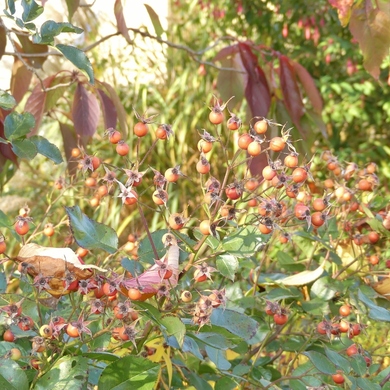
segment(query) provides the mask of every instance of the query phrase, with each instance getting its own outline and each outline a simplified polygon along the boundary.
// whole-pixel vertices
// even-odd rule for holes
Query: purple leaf
[[[123,7],[121,1],[122,0],[116,0],[115,3],[114,8],[114,12],[117,23],[118,30],[123,36],[129,44],[133,44],[130,38],[125,20],[123,13]]]
[[[71,154],[72,149],[78,147],[77,138],[73,127],[65,123],[59,122],[60,130],[62,135],[64,147],[66,158],[68,162],[68,171],[71,176],[77,172],[78,161],[73,158]],[[81,145],[84,146],[86,145]]]
[[[279,56],[280,72],[280,83],[286,108],[293,122],[298,128],[300,131],[300,120],[303,115],[305,111],[300,91],[297,82],[294,69],[289,60],[286,56],[281,55]]]
[[[117,119],[117,111],[115,106],[113,102],[112,101],[103,90],[99,89],[97,89],[98,95],[99,98],[101,103],[103,114],[105,126],[106,130],[107,129],[111,127],[114,128],[116,127]]]
[[[239,47],[236,43],[235,45],[228,46],[220,50],[216,55],[213,60],[214,61],[220,61],[223,59],[239,52]]]
[[[97,127],[99,119],[100,113],[99,105],[96,96],[86,90],[82,83],[78,83],[74,97],[73,101],[72,112],[72,116],[76,133],[82,137],[91,137],[95,134]]]
[[[267,116],[270,107],[271,99],[270,90],[266,79],[265,74],[258,64],[258,60],[256,56],[249,45],[244,43],[240,43],[238,44],[242,62],[249,78],[245,90],[245,96],[253,116]]]
[[[110,84],[96,80],[96,84],[100,86],[103,91],[107,94],[113,103],[116,109],[119,125],[121,131],[122,131],[123,135],[127,135],[127,130],[126,113],[122,104],[115,90]]]
[[[318,114],[322,114],[323,104],[322,98],[318,89],[313,79],[307,70],[300,64],[292,60],[292,64],[296,74],[306,93],[308,98],[312,104],[313,110]]]
[[[10,160],[14,163],[17,164],[17,158],[12,149],[11,145],[9,144],[0,143],[0,157],[4,157],[0,160]],[[1,118],[0,123],[0,137],[4,139],[5,139],[4,126],[3,120]],[[1,173],[3,167],[1,165],[3,164],[0,164],[0,171]]]
[[[31,131],[30,135],[35,135],[41,123],[43,115],[46,102],[46,97],[47,93],[43,91],[40,82],[34,88],[31,94],[27,100],[25,107],[25,111],[30,113],[34,116],[35,120],[35,126]],[[55,74],[43,80],[43,83],[46,88],[50,87],[51,83],[55,77]]]

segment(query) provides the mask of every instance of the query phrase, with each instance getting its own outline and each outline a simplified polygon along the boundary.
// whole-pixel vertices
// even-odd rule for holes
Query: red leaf
[[[383,10],[378,9],[372,9],[371,4],[363,2],[360,6],[353,7],[349,28],[354,38],[358,41],[364,57],[364,68],[376,79],[378,79],[380,74],[380,66],[382,62],[389,53],[390,39],[390,13],[388,9],[384,7]]]
[[[12,72],[10,90],[17,103],[21,101],[23,97],[28,90],[31,80],[32,74],[19,59],[15,56]]]
[[[253,53],[249,45],[244,43],[240,43],[238,44],[242,62],[248,75],[248,81],[245,90],[245,95],[252,114],[252,116],[267,116],[270,107],[271,97],[269,87],[263,70],[259,67],[257,57]]]
[[[126,113],[122,103],[121,102],[115,90],[112,86],[105,82],[101,82],[97,80],[96,79],[96,84],[101,86],[101,88],[109,97],[113,103],[116,109],[120,129],[124,135],[127,135],[127,128]]]
[[[123,13],[123,7],[121,1],[122,0],[117,0],[115,1],[114,10],[115,16],[117,23],[118,30],[123,36],[129,44],[133,44],[130,38],[125,20]]]
[[[292,64],[294,68],[295,72],[305,91],[313,107],[314,112],[321,114],[323,107],[323,103],[322,98],[318,89],[313,79],[305,67],[298,63],[292,60]]]
[[[3,156],[7,161],[7,159],[12,161],[13,163],[17,164],[17,158],[13,151],[12,152],[12,148],[10,144],[6,144],[0,143],[0,155]],[[5,139],[4,129],[4,125],[3,120],[0,120],[0,137],[4,139]],[[0,173],[2,169],[2,167],[1,166],[0,169]]]
[[[47,93],[43,91],[40,83],[38,83],[33,90],[31,94],[27,100],[25,107],[25,111],[26,111],[34,115],[35,121],[35,126],[29,135],[35,135],[41,123],[44,111],[46,101],[46,97]],[[56,77],[53,75],[43,80],[43,83],[46,88],[50,87],[52,80]]]
[[[7,40],[7,38],[5,30],[1,25],[0,27],[0,60],[3,55],[5,51]],[[0,19],[1,21],[1,17]]]
[[[105,126],[106,129],[111,127],[114,128],[116,127],[117,119],[117,111],[115,106],[113,102],[112,101],[103,90],[99,89],[97,89],[98,93],[98,97],[100,98],[103,114]]]
[[[214,61],[220,61],[223,59],[239,52],[239,47],[236,43],[235,45],[228,46],[224,48],[221,49],[216,55],[213,60]]]
[[[97,99],[93,94],[87,91],[84,87],[82,83],[78,83],[74,97],[73,101],[72,112],[72,116],[76,133],[82,137],[92,137],[96,131],[100,115],[100,111]]]
[[[47,45],[35,44],[31,42],[28,36],[21,34],[17,34],[17,36],[22,46],[23,50],[18,50],[20,51],[31,54],[32,53],[44,53],[48,52],[48,47]],[[47,56],[43,56],[45,57],[31,57],[25,58],[25,60],[28,64],[37,69],[40,69],[47,58]]]
[[[328,0],[331,6],[335,8],[337,8],[339,20],[344,28],[348,23],[350,19],[351,13],[351,8],[353,4],[354,0]]]
[[[222,67],[235,69],[245,73],[241,73],[233,71],[221,70],[218,75],[217,84],[217,88],[223,100],[226,101],[233,96],[236,98],[232,101],[232,105],[234,105],[241,102],[244,97],[244,93],[248,82],[248,77],[240,55],[239,54],[235,54],[231,56],[218,59],[221,63]]]
[[[300,120],[303,115],[305,111],[300,91],[297,82],[295,74],[294,69],[289,60],[286,56],[279,56],[280,72],[280,83],[284,99],[284,103],[289,114],[293,122],[298,128],[301,132],[300,124]]]
[[[72,159],[71,153],[72,149],[78,147],[77,138],[73,127],[65,123],[59,122],[60,130],[62,135],[64,147],[66,158],[68,162],[68,171],[70,175],[75,174],[77,170],[78,162],[73,157]],[[86,145],[82,143],[82,147]]]

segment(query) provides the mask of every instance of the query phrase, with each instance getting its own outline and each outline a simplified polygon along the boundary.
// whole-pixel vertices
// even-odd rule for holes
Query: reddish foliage
[[[116,127],[117,119],[117,111],[115,106],[113,102],[110,98],[103,90],[99,89],[97,89],[99,99],[100,99],[102,109],[103,113],[105,127],[106,129],[110,128],[114,128]]]
[[[96,96],[91,93],[87,91],[81,82],[79,82],[76,89],[73,102],[72,111],[72,116],[74,123],[74,127],[77,135],[79,135],[82,137],[92,137],[96,131],[100,115],[100,111]]]

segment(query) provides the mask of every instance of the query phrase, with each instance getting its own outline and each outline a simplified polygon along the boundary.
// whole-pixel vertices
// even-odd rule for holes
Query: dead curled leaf
[[[63,280],[66,271],[72,272],[78,280],[88,279],[92,276],[95,270],[105,272],[107,271],[94,265],[85,264],[81,263],[75,252],[70,248],[61,248],[45,247],[32,243],[22,246],[18,255],[15,259],[16,262],[29,264],[25,269],[30,275],[34,277],[40,274],[44,277],[50,277],[49,284],[51,288],[48,292],[57,298],[70,292],[63,289]]]
[[[390,274],[388,277],[382,280],[372,284],[370,284],[373,289],[379,294],[384,296],[386,299],[390,300]]]

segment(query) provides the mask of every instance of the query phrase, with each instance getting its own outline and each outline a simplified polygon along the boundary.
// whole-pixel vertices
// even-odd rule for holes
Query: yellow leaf
[[[309,284],[319,278],[322,274],[324,270],[323,265],[324,267],[324,263],[323,262],[317,269],[310,271],[309,270],[303,271],[297,274],[289,276],[281,280],[278,280],[277,282],[284,285],[289,286],[300,286],[304,285]]]

